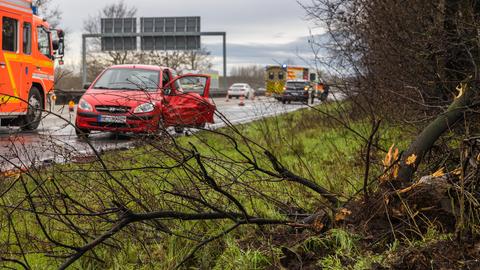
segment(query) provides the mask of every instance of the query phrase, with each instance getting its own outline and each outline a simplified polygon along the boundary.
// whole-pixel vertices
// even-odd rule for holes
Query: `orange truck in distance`
[[[32,0],[0,0],[0,27],[2,31],[0,39],[0,126],[19,126],[25,130],[33,130],[37,128],[42,116],[42,112],[53,94],[55,66],[54,68],[55,59],[59,58],[62,65],[64,50],[64,31],[51,29],[47,21],[37,16],[36,8],[32,4]]]

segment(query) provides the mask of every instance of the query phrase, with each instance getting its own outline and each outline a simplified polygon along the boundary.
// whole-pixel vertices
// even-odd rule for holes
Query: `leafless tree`
[[[405,154],[405,158],[414,155],[418,157],[414,166],[403,166],[411,169],[402,170],[401,178],[408,179],[412,177],[413,167],[417,168],[423,157],[445,131],[452,130],[454,126],[468,111],[472,112],[470,105],[475,104],[478,73],[479,45],[476,38],[479,27],[477,20],[479,16],[477,1],[459,1],[451,0],[397,2],[393,1],[327,0],[313,0],[302,3],[310,19],[317,25],[325,28],[330,37],[330,44],[318,44],[330,49],[331,59],[328,63],[350,87],[347,93],[357,105],[358,110],[368,114],[372,120],[384,118],[400,121],[404,124],[421,128],[440,115],[442,119],[438,119],[424,131],[417,142]],[[466,123],[470,132],[476,128],[476,114],[469,113]]]
[[[34,6],[38,7],[39,13],[39,15],[45,18],[47,18],[52,28],[55,28],[60,25],[60,23],[62,19],[62,11],[56,6],[52,6],[52,0],[34,0],[33,3]]]
[[[249,66],[245,66],[233,67],[230,72],[229,80],[233,83],[249,83],[252,87],[256,88],[265,87],[265,67],[257,65],[251,65]]]

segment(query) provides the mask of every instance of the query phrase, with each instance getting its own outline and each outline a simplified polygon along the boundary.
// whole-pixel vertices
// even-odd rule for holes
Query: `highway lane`
[[[55,106],[51,114],[45,115],[38,129],[32,132],[22,132],[17,128],[10,128],[0,127],[0,171],[5,171],[17,167],[28,167],[48,164],[52,162],[64,162],[78,159],[86,155],[93,153],[93,149],[99,152],[117,149],[128,149],[141,143],[141,136],[129,135],[118,135],[111,133],[92,133],[87,142],[77,138],[73,125],[75,118],[75,113],[69,112],[67,106]],[[228,102],[223,98],[217,98],[213,99],[217,107],[218,113],[222,114],[233,124],[250,122],[262,118],[293,111],[306,107],[300,103],[293,103],[289,105],[284,105],[270,98],[262,97],[253,100],[245,100],[245,106],[238,106],[239,99],[232,99]],[[215,123],[206,127],[214,129],[226,125],[216,115]]]

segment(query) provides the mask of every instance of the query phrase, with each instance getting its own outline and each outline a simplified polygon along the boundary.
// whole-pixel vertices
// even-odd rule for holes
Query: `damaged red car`
[[[87,90],[78,103],[75,125],[77,136],[87,136],[92,131],[101,131],[121,133],[131,132],[136,133],[153,133],[163,128],[173,126],[177,132],[182,132],[184,127],[204,127],[206,123],[213,123],[213,117],[216,107],[209,98],[210,79],[209,75],[188,74],[179,77],[173,69],[165,67],[145,65],[118,65],[109,68],[102,72],[92,84],[86,86]]]

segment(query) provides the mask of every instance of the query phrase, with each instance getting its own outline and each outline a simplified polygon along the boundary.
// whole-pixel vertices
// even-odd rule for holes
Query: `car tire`
[[[281,100],[282,104],[286,104],[286,100]]]
[[[77,137],[81,139],[85,139],[89,136],[91,131],[87,129],[81,129],[77,127],[75,127],[75,133]]]
[[[291,104],[291,101],[288,101],[288,104]]]
[[[176,126],[174,127],[175,133],[179,134],[183,134],[185,132],[185,128],[182,126]]]
[[[40,123],[42,117],[43,103],[43,98],[38,88],[37,89],[34,85],[31,89],[29,93],[28,104],[27,114],[21,117],[20,121],[21,129],[24,130],[33,130],[37,129]]]

